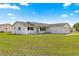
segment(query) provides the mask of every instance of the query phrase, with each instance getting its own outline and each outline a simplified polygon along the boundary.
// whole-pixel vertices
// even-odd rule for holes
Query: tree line
[[[78,31],[79,31],[79,23],[76,23],[72,26],[77,29],[75,30]]]

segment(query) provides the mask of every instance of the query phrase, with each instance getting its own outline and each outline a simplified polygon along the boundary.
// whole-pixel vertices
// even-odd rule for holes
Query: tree
[[[79,30],[79,23],[75,23],[73,27],[75,27],[78,32]]]

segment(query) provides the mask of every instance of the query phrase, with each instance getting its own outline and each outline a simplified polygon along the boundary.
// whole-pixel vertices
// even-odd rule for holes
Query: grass
[[[79,35],[79,32],[73,32],[75,33],[70,33],[73,35]]]
[[[79,56],[79,35],[72,35],[68,36],[63,35],[59,34],[47,34],[33,35],[11,35],[8,33],[0,33],[0,55],[3,56]],[[77,33],[78,34],[79,32]]]

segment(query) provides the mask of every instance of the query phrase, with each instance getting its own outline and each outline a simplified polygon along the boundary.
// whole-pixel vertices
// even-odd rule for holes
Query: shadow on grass
[[[68,35],[66,34],[62,34],[50,33],[42,33],[38,34],[40,33],[36,34],[18,34],[6,33],[3,32],[3,34],[10,35],[15,35],[13,36],[19,35],[17,36],[22,35]]]
[[[11,35],[15,36],[18,35],[16,36],[22,35],[26,35],[24,36],[29,35],[49,35],[47,34],[13,34],[9,33],[6,35]]]
[[[13,34],[9,33],[6,35],[26,35],[24,34]]]

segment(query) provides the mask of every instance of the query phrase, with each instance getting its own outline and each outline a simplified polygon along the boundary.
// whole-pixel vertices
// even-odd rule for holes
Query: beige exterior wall
[[[28,27],[32,27],[34,26],[24,26],[18,23],[14,25],[12,29],[12,33],[15,34],[36,34],[36,28],[34,27],[34,30],[28,30]],[[18,30],[18,27],[21,27],[21,30]],[[14,28],[15,28],[15,29],[14,30]]]
[[[70,33],[70,27],[67,25],[63,26],[61,26],[49,27],[47,31],[51,33],[61,34]]]
[[[39,27],[38,29],[38,33],[37,30],[37,28],[33,26],[25,26],[21,24],[17,23],[13,25],[12,29],[12,33],[15,34],[38,34],[47,32],[52,33],[63,34],[70,33],[70,27],[68,25],[60,26],[52,26],[47,28],[46,31],[40,31]],[[33,30],[28,30],[28,27],[33,27],[35,29]],[[18,27],[21,27],[21,30],[18,30]]]
[[[21,25],[17,23],[18,24],[13,25],[12,28],[12,33],[15,34],[24,34],[24,26]],[[21,30],[18,30],[18,27],[21,27]]]
[[[28,26],[27,28],[26,26],[24,32],[25,30],[25,34],[37,34],[36,30],[38,30],[34,27],[33,26],[34,30],[28,30]],[[30,25],[29,27],[31,27]]]
[[[66,24],[64,27],[64,31],[67,33],[70,33],[71,31],[71,27]]]

